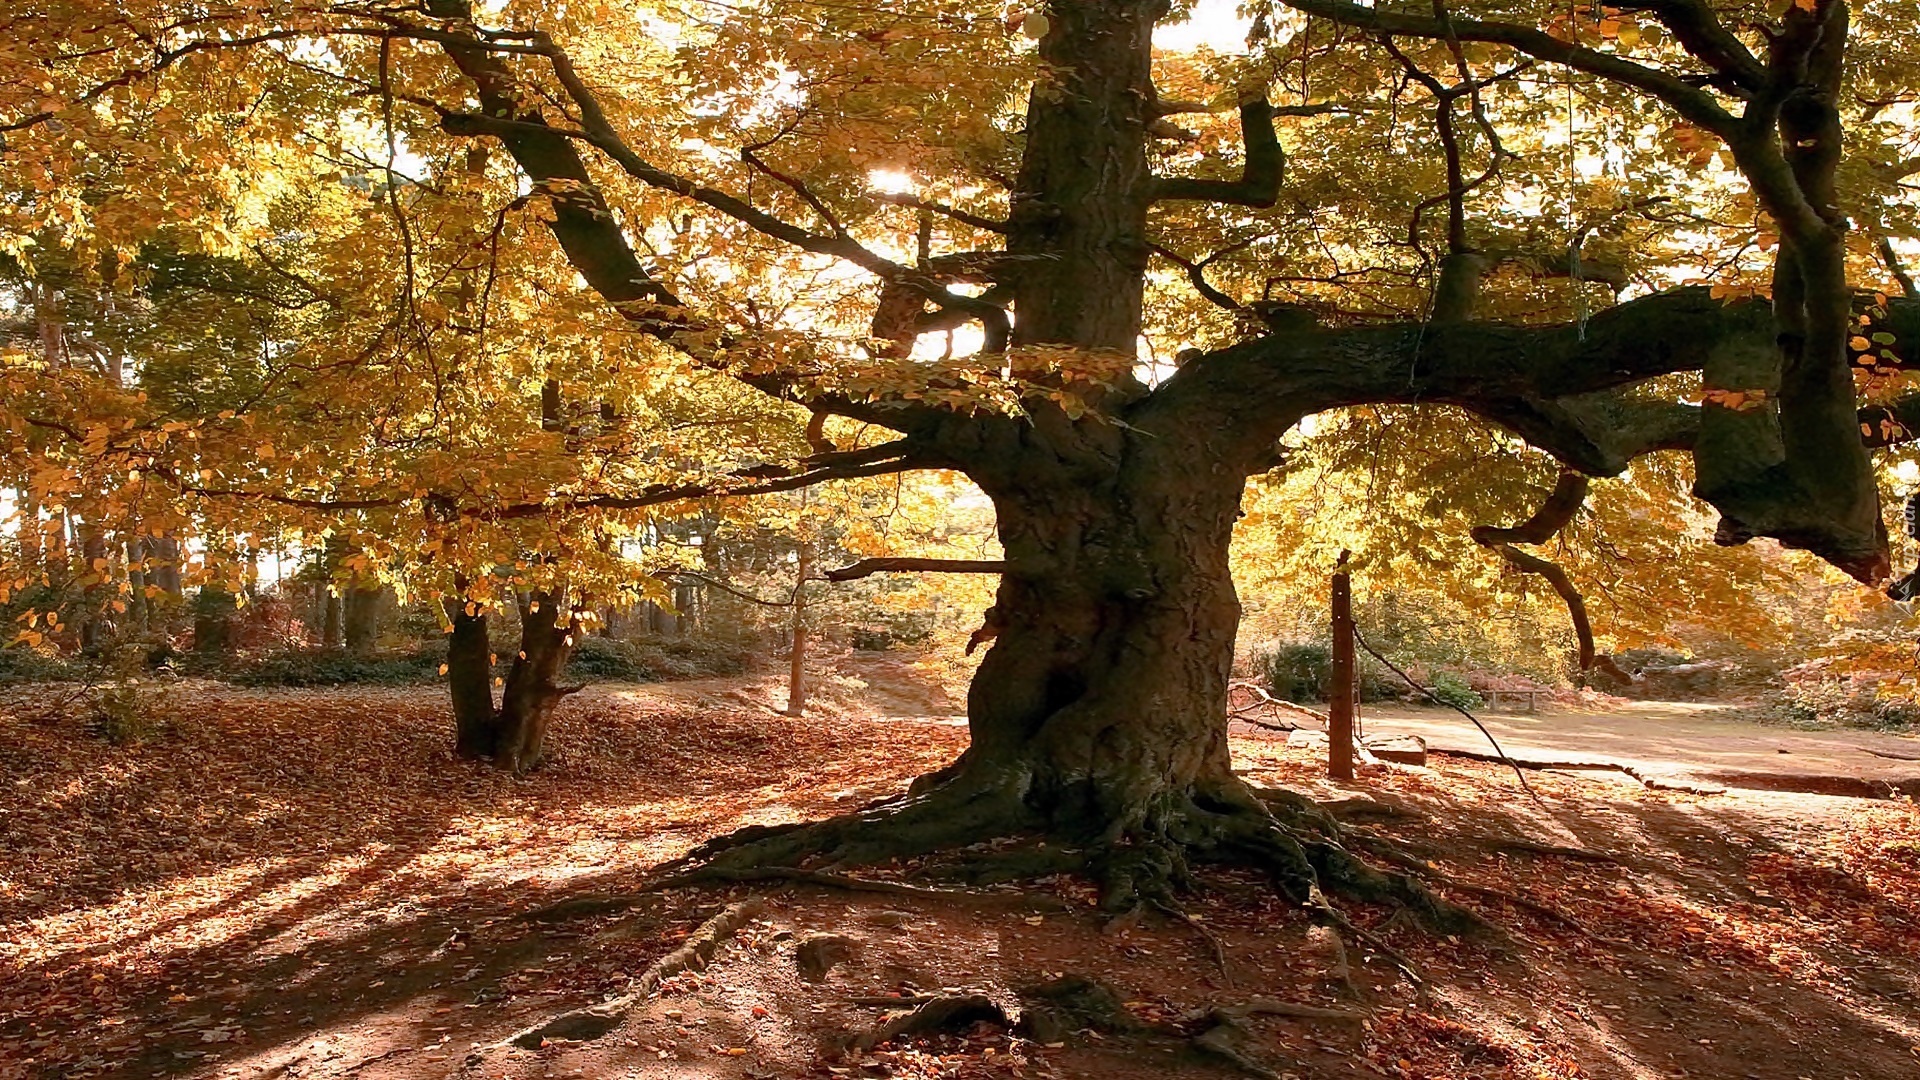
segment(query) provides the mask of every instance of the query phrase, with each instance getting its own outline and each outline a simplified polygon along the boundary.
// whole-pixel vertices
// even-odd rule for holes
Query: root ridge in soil
[[[1206,791],[1165,794],[1131,813],[1090,826],[1083,817],[1063,825],[1024,802],[1010,785],[970,783],[964,772],[944,777],[917,793],[816,822],[745,828],[710,841],[663,871],[655,888],[760,880],[785,880],[872,891],[918,892],[920,887],[844,876],[846,870],[932,855],[939,860],[934,872],[978,883],[1069,873],[1088,877],[1099,885],[1099,909],[1110,917],[1131,920],[1150,910],[1188,921],[1181,898],[1197,888],[1194,865],[1252,869],[1263,873],[1281,894],[1346,932],[1359,932],[1332,904],[1333,898],[1394,906],[1440,934],[1477,933],[1493,929],[1480,916],[1439,896],[1412,874],[1374,866],[1350,848],[1360,845],[1404,867],[1422,864],[1387,841],[1342,822],[1306,797],[1282,790],[1255,790],[1235,780]],[[947,892],[941,895],[991,902],[996,894]]]

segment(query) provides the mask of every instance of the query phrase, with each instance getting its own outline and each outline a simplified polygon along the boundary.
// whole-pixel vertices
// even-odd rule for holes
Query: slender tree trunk
[[[387,590],[382,586],[367,586],[355,585],[350,587],[340,601],[342,639],[347,649],[356,654],[365,654],[372,651],[377,644],[383,614],[387,604]]]
[[[1355,647],[1350,575],[1345,568],[1348,553],[1343,551],[1331,584],[1332,643],[1331,672],[1332,684],[1329,703],[1329,777],[1340,780],[1351,780],[1354,776],[1355,664]]]
[[[322,586],[324,593],[321,642],[323,647],[329,649],[343,648],[345,643],[343,624],[343,601],[330,582]]]
[[[148,541],[147,550],[149,558],[153,560],[148,570],[152,582],[173,605],[177,606],[183,599],[184,592],[181,571],[181,557],[179,541],[173,537],[157,537]]]
[[[83,563],[79,579],[83,584],[81,595],[80,645],[83,651],[93,653],[101,648],[110,632],[106,605],[110,593],[111,569],[105,534],[96,523],[86,522],[80,526],[80,546]]]
[[[789,655],[789,699],[783,715],[797,717],[804,715],[807,701],[806,667],[807,645],[806,610],[806,587],[811,568],[812,544],[803,538],[797,546],[796,579],[791,602],[791,645]]]
[[[501,742],[492,692],[492,655],[490,650],[487,615],[476,606],[469,615],[465,598],[455,597],[444,601],[452,625],[448,638],[447,676],[456,730],[456,753],[463,757],[492,760]]]
[[[237,607],[234,595],[214,586],[203,586],[197,595],[194,606],[194,651],[204,656],[227,655],[233,651],[233,620]]]
[[[18,542],[22,570],[30,578],[37,578],[43,569],[45,531],[39,515],[39,504],[31,487],[24,486],[18,490],[17,510],[19,523]]]
[[[128,567],[128,608],[127,615],[129,628],[134,634],[145,635],[150,629],[151,602],[146,591],[150,579],[146,569],[148,550],[146,541],[137,536],[126,543],[125,551]]]

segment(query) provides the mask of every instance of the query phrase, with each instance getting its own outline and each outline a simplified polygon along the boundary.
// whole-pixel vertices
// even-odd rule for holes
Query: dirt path
[[[1854,730],[1802,731],[1741,721],[1732,707],[1689,703],[1629,702],[1602,712],[1546,707],[1536,714],[1475,711],[1508,755],[1523,764],[1544,767],[1624,766],[1650,782],[1704,790],[1731,787],[1884,798],[1897,793],[1920,798],[1920,737]],[[1460,714],[1445,709],[1367,706],[1362,709],[1366,735],[1418,735],[1434,751],[1478,756],[1492,753],[1487,738]]]
[[[824,679],[814,716],[781,718],[778,679],[752,677],[652,687],[594,687],[556,719],[553,765],[519,781],[450,759],[444,703],[433,689],[255,691],[183,686],[167,707],[168,730],[141,746],[106,746],[35,690],[0,693],[0,1078],[7,1080],[544,1080],[548,1078],[1027,1077],[1216,1080],[1246,1073],[1192,1038],[1211,1030],[1210,1009],[1266,998],[1354,1017],[1257,1016],[1233,1036],[1250,1061],[1298,1080],[1666,1080],[1883,1080],[1920,1071],[1920,814],[1911,803],[1739,790],[1711,796],[1652,790],[1608,773],[1535,773],[1536,806],[1497,765],[1442,757],[1434,770],[1371,769],[1353,784],[1327,784],[1319,756],[1266,738],[1236,738],[1236,764],[1255,783],[1286,785],[1331,803],[1360,797],[1398,812],[1361,827],[1408,845],[1447,895],[1495,919],[1504,938],[1437,937],[1391,909],[1353,908],[1351,917],[1419,966],[1423,993],[1359,939],[1336,951],[1261,880],[1207,871],[1190,903],[1225,959],[1193,926],[1159,918],[1116,929],[1089,910],[1090,887],[1072,878],[1044,879],[993,901],[946,900],[768,883],[766,908],[701,971],[676,976],[606,1037],[524,1050],[497,1046],[513,1032],[617,992],[745,889],[672,891],[637,903],[611,902],[701,839],[742,825],[821,817],[891,793],[961,749],[951,701],[904,662],[867,660]],[[850,1051],[845,1041],[881,1022],[889,995],[973,992],[1018,1016],[1032,1007],[1031,988],[1064,974],[1108,983],[1127,1023],[1016,1031],[988,1022]],[[846,937],[845,959],[811,979],[796,964],[802,944],[822,933]],[[928,886],[927,867],[908,863],[865,872]]]

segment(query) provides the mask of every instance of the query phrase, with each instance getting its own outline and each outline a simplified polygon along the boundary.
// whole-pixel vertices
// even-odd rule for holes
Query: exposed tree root
[[[1253,1039],[1244,1022],[1245,1018],[1216,1011],[1207,1018],[1211,1022],[1190,1040],[1194,1047],[1208,1055],[1230,1064],[1247,1075],[1264,1080],[1280,1080],[1288,1074],[1296,1075],[1290,1067],[1286,1073],[1275,1065],[1294,1066],[1293,1062],[1285,1061],[1272,1064],[1250,1049]]]
[[[1246,1023],[1251,1017],[1264,1015],[1355,1024],[1362,1024],[1365,1019],[1360,1013],[1285,1002],[1270,998],[1256,998],[1239,1005],[1216,1007],[1202,1014],[1200,1030],[1189,1040],[1194,1047],[1237,1068],[1248,1075],[1269,1080],[1299,1075],[1299,1063],[1277,1055],[1269,1048],[1253,1049],[1258,1043]],[[1354,1064],[1366,1067],[1356,1059]]]
[[[654,890],[718,881],[731,883],[777,881],[816,885],[844,890],[982,905],[998,905],[1036,908],[1052,911],[1066,910],[1068,905],[1054,897],[1042,894],[1003,892],[981,892],[931,888],[898,882],[862,878],[844,874],[777,866],[746,869],[701,869],[651,883],[647,888]]]
[[[1232,781],[1189,793],[1166,792],[1075,848],[1038,846],[991,852],[962,860],[962,877],[1006,879],[997,870],[1089,873],[1101,886],[1100,908],[1113,917],[1136,918],[1144,909],[1165,913],[1200,929],[1224,964],[1224,950],[1210,933],[1189,918],[1179,897],[1193,888],[1193,864],[1252,866],[1266,873],[1283,893],[1410,970],[1385,944],[1338,913],[1327,900],[1331,896],[1402,906],[1431,928],[1450,934],[1489,929],[1480,917],[1437,896],[1409,875],[1375,868],[1346,849],[1340,841],[1352,832],[1325,809],[1294,792],[1254,790]],[[936,899],[997,902],[996,894],[958,893],[852,878],[826,870],[802,869],[801,864],[818,860],[829,869],[910,857],[1030,833],[1048,823],[1015,794],[1024,786],[1004,779],[982,782],[952,768],[937,775],[941,780],[906,799],[809,824],[750,828],[711,841],[671,868],[651,889],[743,880],[786,880]]]
[[[1146,1031],[1150,1028],[1126,1009],[1121,996],[1108,984],[1086,976],[1068,975],[1047,982],[1020,987],[1015,991],[1023,1008],[1017,1030],[1027,1038],[1040,1043],[1060,1043],[1074,1032],[1084,1030],[1115,1034],[1131,1035]]]
[[[1478,895],[1528,911],[1548,920],[1564,926],[1596,941],[1621,949],[1635,949],[1632,943],[1608,936],[1593,930],[1574,917],[1553,907],[1501,889],[1442,876],[1438,879],[1446,888]]]
[[[621,1026],[636,1007],[644,1002],[664,980],[685,971],[704,969],[720,946],[764,909],[764,902],[756,896],[730,905],[701,925],[681,946],[652,963],[622,994],[592,1006],[567,1012],[508,1038],[503,1044],[532,1050],[553,1039],[586,1040],[597,1038]],[[471,1065],[483,1055],[478,1051],[468,1059]]]
[[[902,1012],[857,1035],[850,1041],[849,1048],[864,1051],[904,1035],[924,1034],[944,1030],[963,1030],[976,1023],[986,1022],[1009,1028],[1014,1024],[998,1003],[983,995],[942,995],[923,1001],[909,1011]]]
[[[1381,838],[1355,832],[1347,838],[1377,856],[1401,866],[1449,890],[1477,895],[1529,911],[1598,941],[1617,947],[1630,947],[1628,943],[1597,933],[1572,916],[1555,908],[1497,888],[1466,882],[1446,874],[1436,866],[1411,857]],[[1499,838],[1485,845],[1496,849],[1537,850],[1541,853],[1596,862],[1617,863],[1611,856],[1585,849],[1561,847],[1508,838]]]
[[[1212,1015],[1242,1018],[1259,1015],[1268,1015],[1302,1019],[1314,1019],[1347,1022],[1359,1024],[1366,1018],[1360,1013],[1350,1010],[1323,1007],[1283,1001],[1268,997],[1256,997],[1238,1005],[1217,1007]]]
[[[1065,827],[1026,805],[1024,777],[972,777],[964,767],[943,770],[907,796],[814,823],[744,829],[704,844],[641,890],[639,895],[698,884],[778,881],[949,902],[1034,905],[1035,895],[948,890],[848,876],[839,869],[950,851],[975,852],[939,869],[975,881],[1064,872],[1088,873],[1101,885],[1100,909],[1124,921],[1154,910],[1185,922],[1204,938],[1225,975],[1229,960],[1221,940],[1186,911],[1180,896],[1192,889],[1194,864],[1253,867],[1265,873],[1280,892],[1311,910],[1315,918],[1394,963],[1419,990],[1425,986],[1415,966],[1376,933],[1355,923],[1329,900],[1330,896],[1394,905],[1431,928],[1448,934],[1491,930],[1479,916],[1438,896],[1409,874],[1374,867],[1347,849],[1343,841],[1358,837],[1376,854],[1417,873],[1428,865],[1340,822],[1335,813],[1372,809],[1342,805],[1330,809],[1292,792],[1253,790],[1232,777],[1188,792],[1164,792],[1099,829]],[[550,1039],[593,1039],[617,1028],[665,977],[706,964],[720,944],[761,909],[756,898],[728,908],[700,928],[683,946],[656,963],[617,998],[555,1017],[506,1040],[507,1045],[533,1049]],[[979,1019],[1007,1020],[990,1000],[935,998],[853,1040],[862,1048],[914,1031]],[[1075,844],[996,844],[1041,832],[1066,834]],[[589,910],[596,915],[637,900],[639,896],[594,899]],[[1230,1031],[1218,1037],[1217,1054],[1234,1042]]]
[[[1372,818],[1386,820],[1423,820],[1427,815],[1417,810],[1398,806],[1363,797],[1356,797],[1315,804],[1319,809],[1337,820],[1345,822]]]

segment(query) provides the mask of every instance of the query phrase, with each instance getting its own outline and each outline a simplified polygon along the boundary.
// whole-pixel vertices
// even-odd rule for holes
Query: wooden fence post
[[[1332,623],[1331,686],[1329,690],[1329,777],[1338,780],[1352,780],[1354,775],[1355,651],[1350,575],[1346,568],[1349,552],[1342,550],[1332,577],[1331,597]]]

